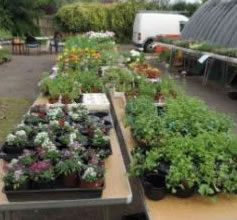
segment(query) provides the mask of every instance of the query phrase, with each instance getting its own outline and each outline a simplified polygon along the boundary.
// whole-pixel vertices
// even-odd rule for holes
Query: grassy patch
[[[0,99],[0,143],[3,143],[6,136],[17,123],[19,123],[22,117],[22,116],[27,110],[30,105],[30,100],[24,98],[2,97]]]

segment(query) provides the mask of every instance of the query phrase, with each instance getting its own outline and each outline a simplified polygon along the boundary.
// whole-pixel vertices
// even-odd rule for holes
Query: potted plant
[[[104,134],[100,128],[97,128],[94,133],[94,135],[92,141],[92,145],[97,148],[110,149],[110,140],[109,136],[104,135]]]
[[[88,120],[88,113],[89,113],[87,109],[84,106],[76,104],[73,104],[69,106],[68,110],[68,114],[69,116],[72,121],[77,123],[78,122],[82,122]]]
[[[12,169],[7,172],[8,173],[4,175],[3,180],[5,186],[5,190],[25,190],[29,189],[29,178],[26,172],[22,169],[18,168],[19,169]]]
[[[3,151],[8,154],[20,154],[22,153],[24,148],[27,144],[28,142],[26,132],[23,130],[18,130],[20,131],[16,131],[13,135],[13,133],[8,135],[6,139],[6,142],[4,146],[3,147]]]
[[[56,164],[55,169],[58,176],[62,176],[63,180],[63,185],[66,187],[74,187],[78,186],[79,182],[78,177],[78,172],[79,174],[83,167],[83,165],[79,157],[72,156],[72,157],[62,160]]]
[[[104,183],[104,172],[105,172],[103,167],[102,166],[98,166],[88,165],[85,169],[80,179],[80,187],[83,188],[95,188],[102,187]]]
[[[19,160],[19,164],[24,167],[28,167],[32,165],[35,161],[36,163],[37,158],[36,153],[33,151],[27,150],[25,149],[22,155],[18,158]]]
[[[65,117],[65,115],[61,106],[59,105],[55,105],[57,106],[52,106],[48,108],[47,113],[47,117],[48,115],[49,120],[59,120]]]
[[[161,175],[159,175],[156,173],[151,173],[144,175],[142,179],[144,190],[147,197],[152,200],[160,200],[164,198],[166,194],[166,187],[165,176]]]
[[[48,161],[39,161],[34,163],[29,167],[30,173],[30,177],[32,181],[32,188],[35,189],[46,189],[53,188],[53,187],[55,183],[55,175],[54,170],[51,163]]]

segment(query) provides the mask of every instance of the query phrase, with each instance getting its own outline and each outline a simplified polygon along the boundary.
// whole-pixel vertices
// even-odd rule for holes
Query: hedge
[[[124,41],[131,40],[132,36],[132,30],[133,24],[135,17],[137,11],[144,9],[156,9],[155,6],[149,3],[145,3],[138,1],[128,1],[128,2],[109,4],[106,5],[101,3],[91,3],[87,4],[83,3],[78,3],[64,6],[56,13],[55,20],[61,30],[67,32],[77,32],[98,31],[102,31],[109,30],[115,32],[117,37],[119,41]]]

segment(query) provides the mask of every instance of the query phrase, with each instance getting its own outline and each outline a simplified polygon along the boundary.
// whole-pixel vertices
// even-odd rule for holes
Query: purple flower
[[[61,151],[63,157],[66,158],[70,158],[72,156],[72,152],[66,149],[65,149]]]

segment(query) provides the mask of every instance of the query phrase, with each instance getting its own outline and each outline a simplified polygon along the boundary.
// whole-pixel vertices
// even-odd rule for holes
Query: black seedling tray
[[[105,187],[105,184],[103,187],[93,188],[63,188],[45,189],[41,189],[37,190],[33,189],[25,190],[9,190],[3,189],[3,193],[5,193],[9,200],[10,201],[14,202],[25,201],[36,201],[57,200],[68,200],[85,199],[100,198]]]

